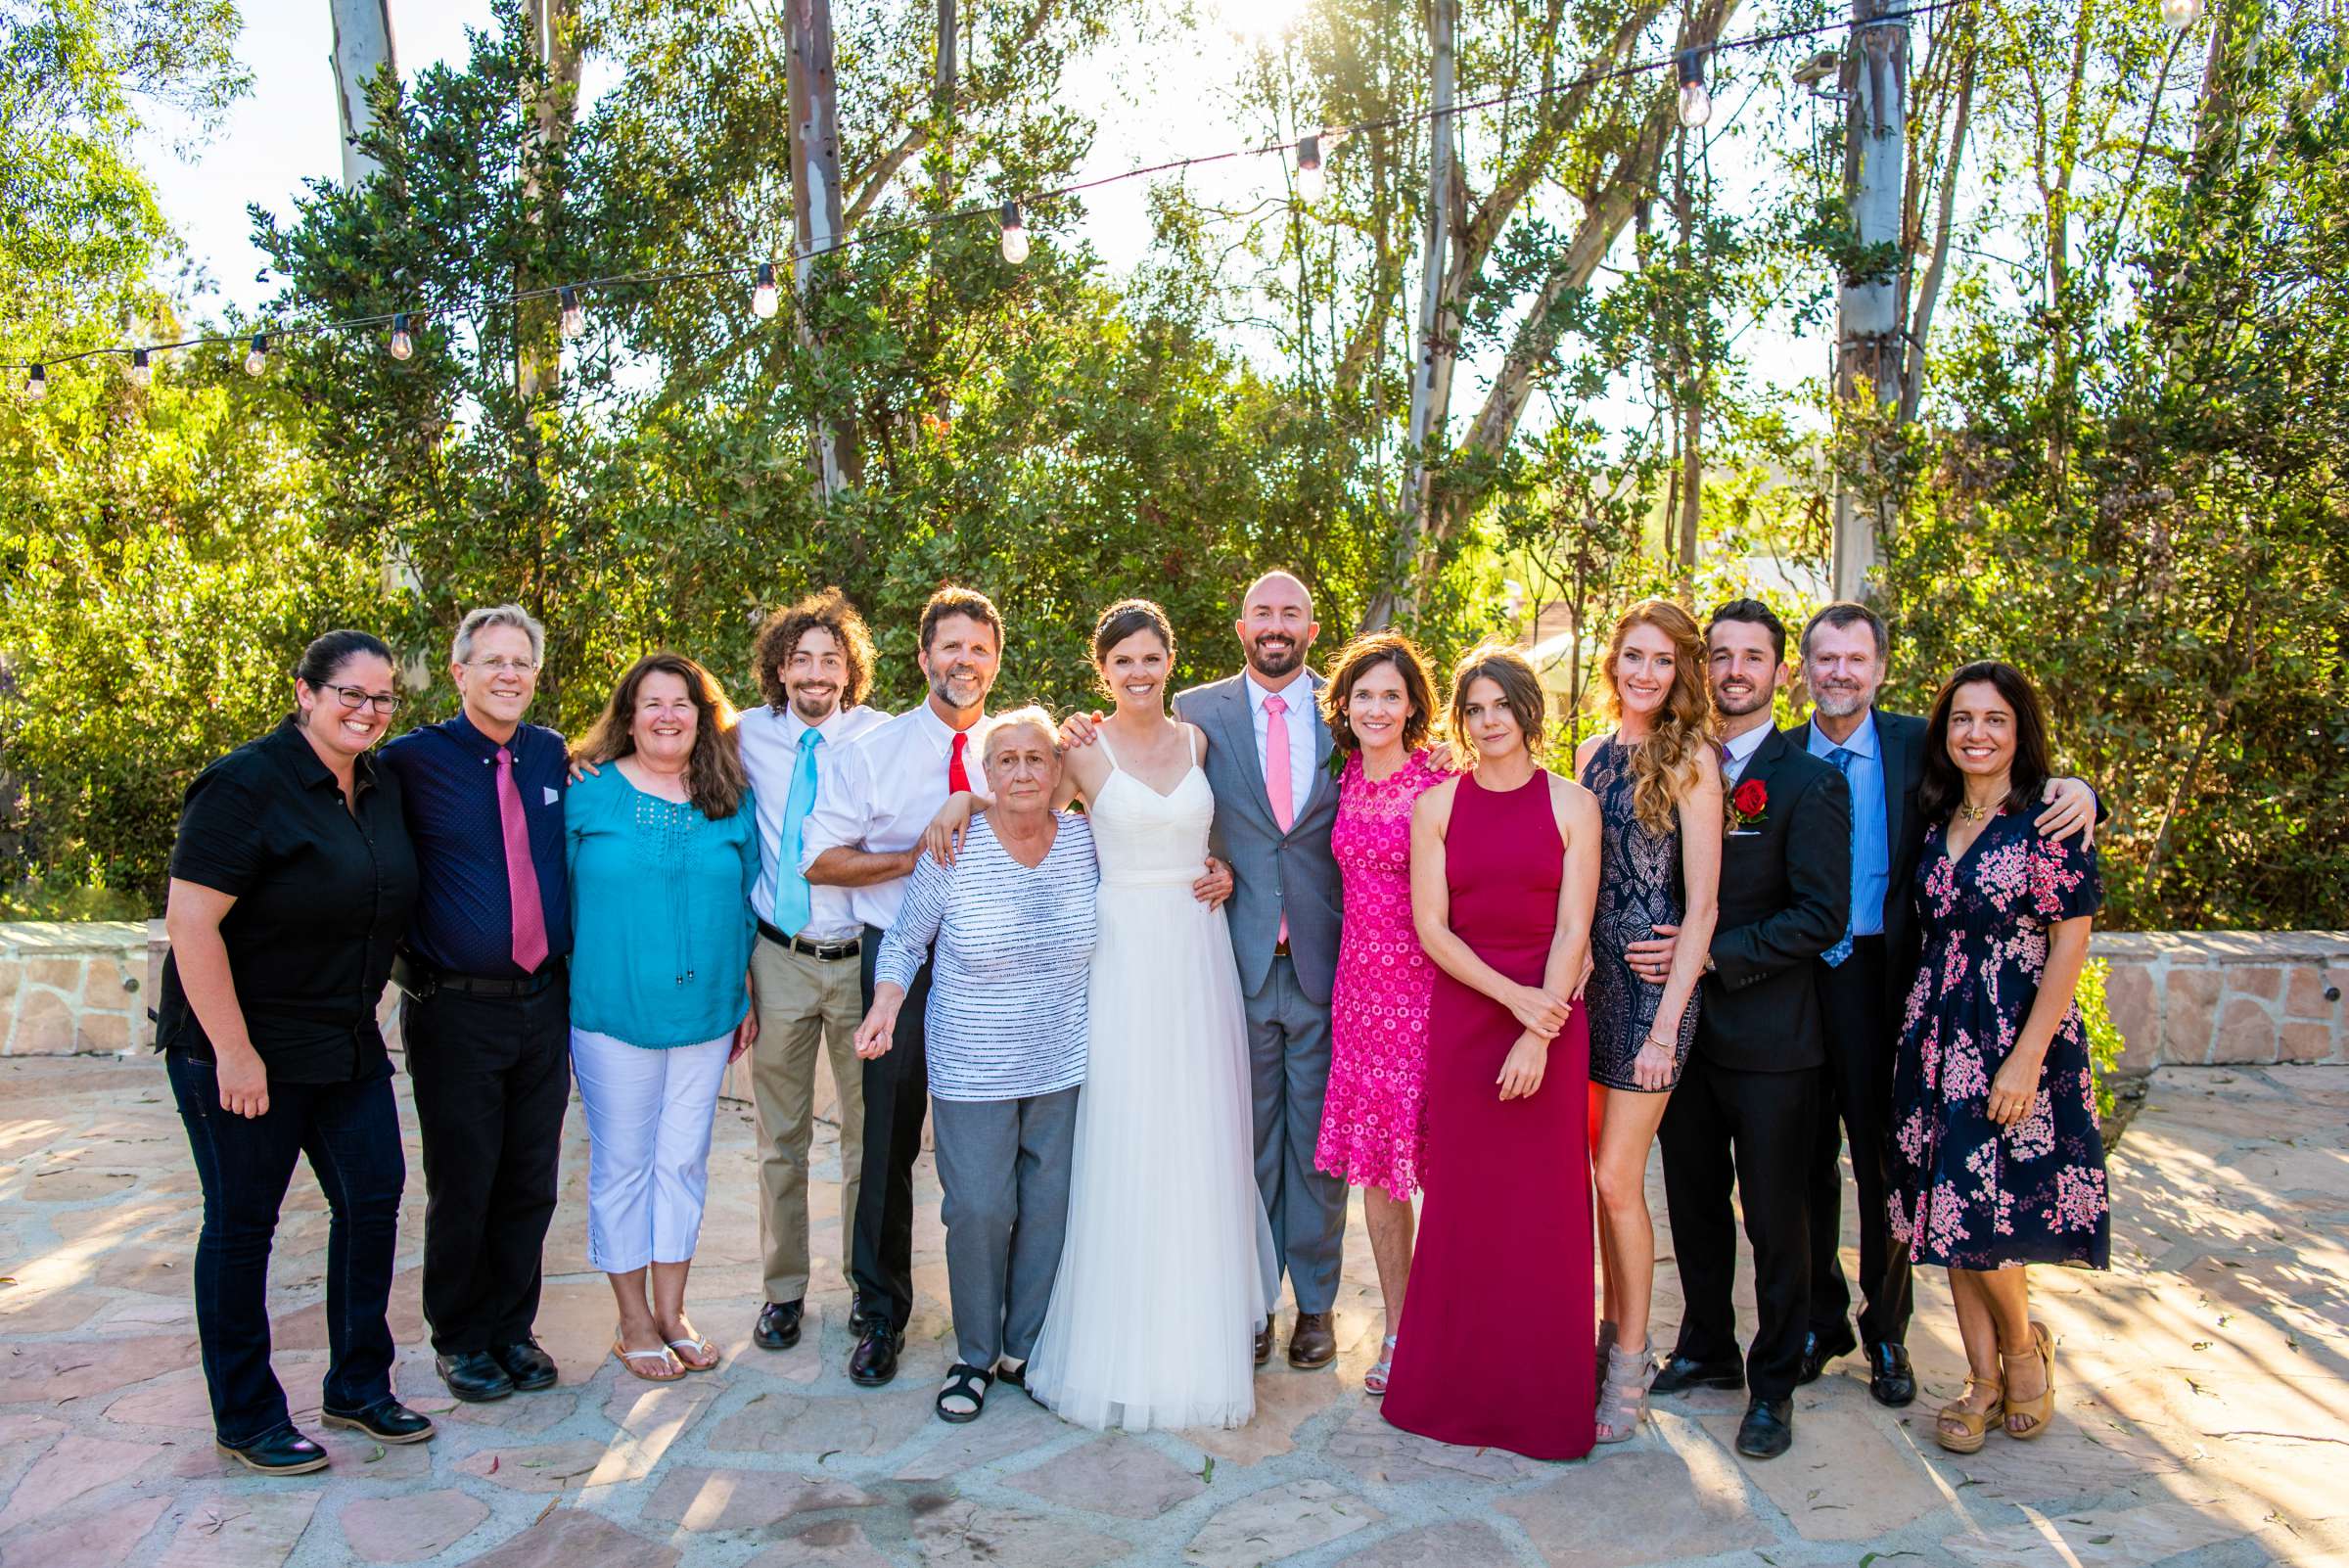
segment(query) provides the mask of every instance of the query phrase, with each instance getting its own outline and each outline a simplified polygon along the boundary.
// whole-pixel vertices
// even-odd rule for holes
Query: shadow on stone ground
[[[661,1568],[671,1564],[1081,1568],[1101,1564],[1623,1567],[1663,1563],[2235,1568],[2267,1562],[2349,1562],[2349,1069],[2164,1069],[2114,1160],[2115,1268],[2106,1275],[2039,1270],[2039,1310],[2059,1336],[2062,1406],[2049,1436],[1955,1460],[1932,1446],[1930,1412],[1963,1376],[1943,1280],[1922,1280],[1912,1347],[1925,1394],[1905,1413],[1875,1407],[1855,1358],[1799,1394],[1795,1451],[1762,1466],[1732,1455],[1737,1396],[1662,1403],[1640,1438],[1572,1466],[1447,1448],[1391,1432],[1359,1386],[1376,1347],[1377,1302],[1357,1210],[1334,1374],[1267,1369],[1255,1422],[1241,1432],[1104,1437],[1070,1428],[1007,1390],[973,1426],[946,1427],[929,1413],[949,1351],[935,1177],[923,1162],[917,1310],[901,1379],[879,1393],[850,1386],[836,1221],[818,1223],[809,1335],[793,1353],[764,1355],[747,1344],[760,1291],[751,1119],[721,1108],[710,1210],[691,1293],[695,1319],[726,1352],[717,1372],[659,1389],[617,1374],[608,1290],[583,1263],[583,1128],[572,1116],[541,1332],[564,1370],[558,1389],[486,1407],[451,1407],[433,1375],[416,1305],[423,1192],[413,1140],[393,1312],[402,1391],[443,1423],[433,1445],[390,1450],[320,1431],[336,1461],[328,1474],[274,1482],[228,1467],[211,1449],[187,1287],[199,1199],[163,1077],[152,1058],[0,1062],[0,1568],[166,1564],[254,1568],[369,1562]],[[306,1173],[291,1195],[274,1264],[277,1364],[302,1419],[313,1417],[323,1358],[324,1204]],[[836,1146],[818,1142],[817,1214],[837,1203]],[[1664,1336],[1680,1311],[1669,1264],[1656,1302]],[[1496,1332],[1539,1332],[1532,1306]]]

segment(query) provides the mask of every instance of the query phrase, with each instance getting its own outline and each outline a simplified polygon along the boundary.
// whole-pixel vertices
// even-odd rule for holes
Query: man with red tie
[[[544,1238],[556,1204],[561,1129],[570,1091],[568,962],[571,942],[564,832],[566,743],[558,732],[524,722],[544,655],[544,628],[518,605],[469,612],[455,633],[449,669],[464,706],[458,717],[414,729],[384,748],[380,760],[398,776],[422,883],[415,915],[394,973],[403,996],[401,1030],[421,1135],[428,1199],[421,1297],[440,1374],[454,1398],[477,1403],[553,1386],[557,1367],[533,1338]]]
[[[946,586],[932,594],[921,615],[918,659],[929,692],[925,701],[843,746],[802,829],[801,854],[807,884],[848,890],[850,909],[861,925],[861,1001],[869,1013],[875,989],[875,964],[886,933],[897,917],[925,829],[953,792],[987,789],[983,766],[985,707],[1002,657],[1002,621],[991,601],[974,590]],[[924,1032],[931,970],[926,958],[902,1000],[889,1052],[862,1064],[863,1128],[860,1188],[850,1240],[855,1343],[848,1368],[852,1383],[871,1388],[893,1380],[913,1302],[911,1269],[912,1177],[927,1111],[927,1060]]]

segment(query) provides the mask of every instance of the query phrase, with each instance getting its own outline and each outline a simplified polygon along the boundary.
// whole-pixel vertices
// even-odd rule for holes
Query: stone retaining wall
[[[2349,932],[2097,933],[2091,952],[2108,961],[2107,1004],[2128,1044],[2122,1065],[2133,1072],[2173,1065],[2349,1062]],[[149,1046],[153,1037],[146,1011],[158,995],[164,944],[161,921],[0,924],[0,1055],[44,1055],[125,1051]],[[748,1098],[747,1063],[738,1063],[728,1077],[727,1093]],[[388,1032],[396,1032],[396,1007],[386,1006]]]
[[[2167,1065],[2306,1063],[2349,1063],[2349,931],[2308,932],[2097,933],[2091,952],[2109,961],[2106,1002],[2128,1044],[2122,1065],[2133,1072]]]

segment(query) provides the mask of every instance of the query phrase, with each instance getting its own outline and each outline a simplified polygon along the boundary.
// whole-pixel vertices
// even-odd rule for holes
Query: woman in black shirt
[[[275,730],[209,765],[187,790],[171,863],[158,1038],[203,1185],[205,1209],[193,1274],[198,1329],[219,1449],[253,1469],[293,1474],[326,1467],[326,1452],[295,1428],[270,1360],[266,1268],[279,1211],[298,1158],[305,1154],[331,1205],[327,1312],[330,1356],[321,1418],[390,1444],[429,1440],[434,1423],[399,1405],[390,1385],[394,1347],[386,1316],[404,1167],[387,1053],[375,1012],[417,894],[417,873],[394,776],[368,756],[399,703],[389,648],[369,634],[340,629],[309,644],[295,673],[297,712]]]

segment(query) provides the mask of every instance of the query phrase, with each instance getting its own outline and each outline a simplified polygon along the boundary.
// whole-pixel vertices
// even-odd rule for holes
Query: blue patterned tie
[[[817,748],[823,738],[819,731],[809,727],[802,732],[797,764],[785,807],[776,875],[776,889],[773,923],[788,936],[797,936],[807,924],[810,913],[810,888],[800,867],[804,826],[817,795]]]
[[[1854,949],[1854,927],[1852,914],[1847,911],[1847,924],[1838,942],[1821,955],[1827,966],[1837,967],[1849,958]],[[1848,785],[1849,768],[1855,753],[1841,746],[1831,749],[1828,758],[1845,777]],[[1852,876],[1855,899],[1859,873],[1857,862],[1858,829],[1858,810],[1855,803],[1852,812]]]

